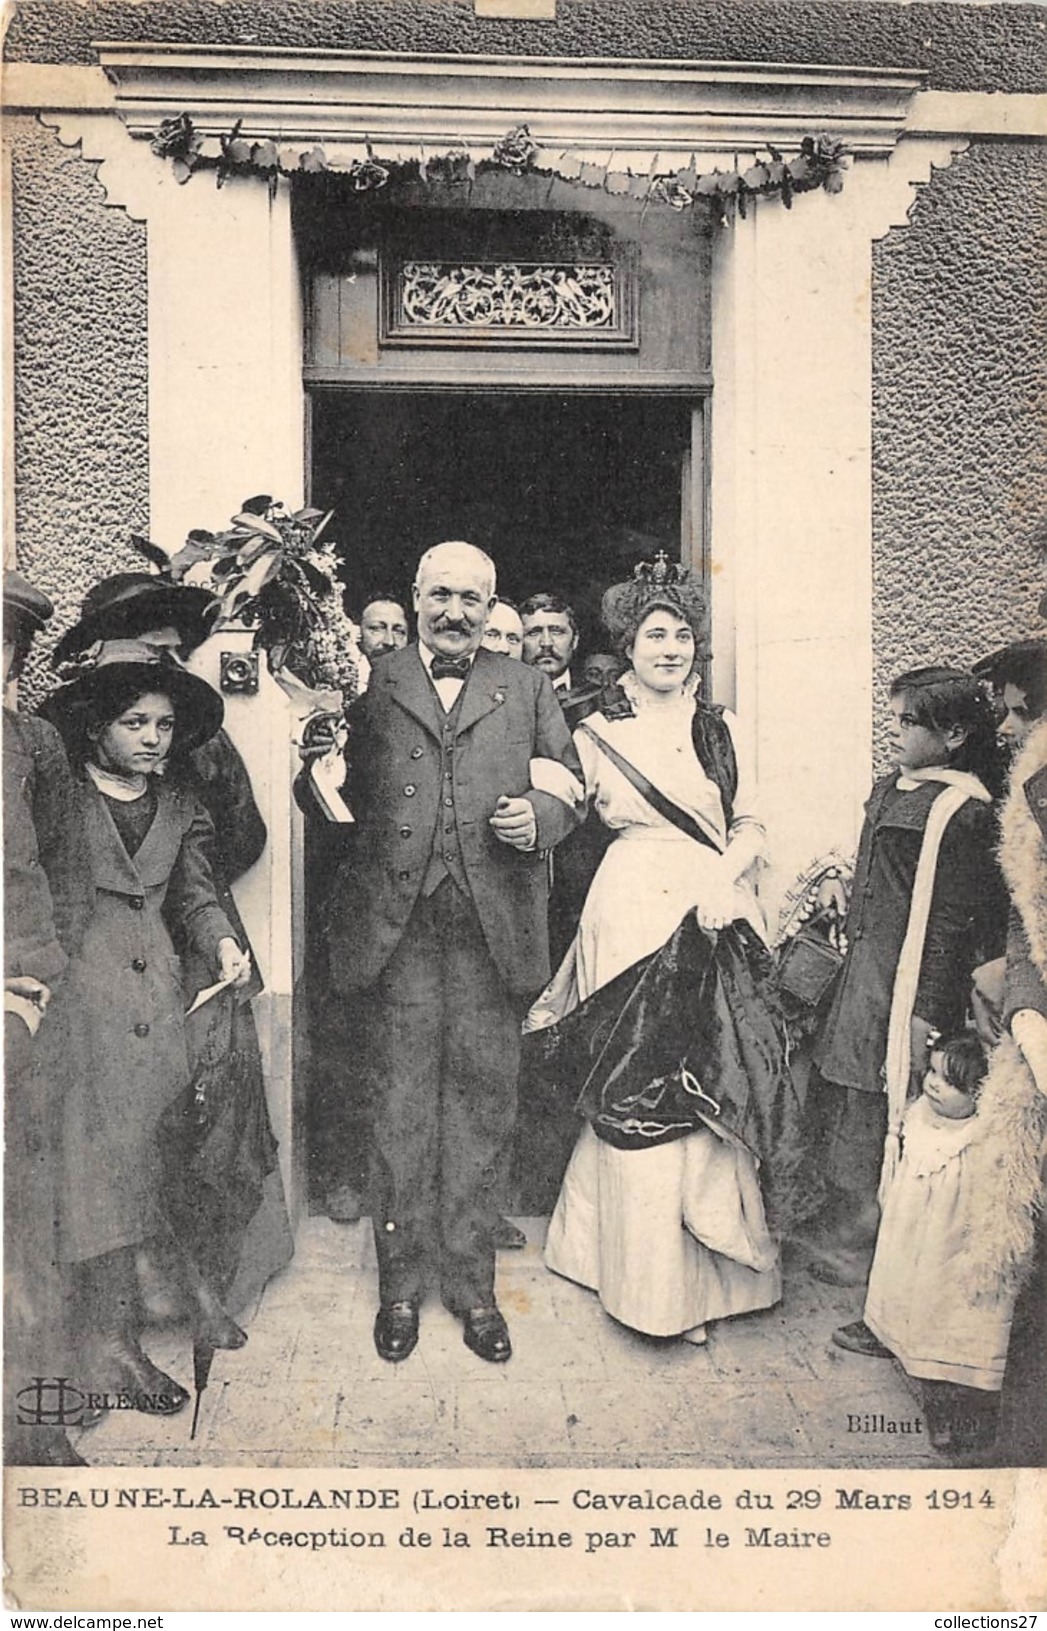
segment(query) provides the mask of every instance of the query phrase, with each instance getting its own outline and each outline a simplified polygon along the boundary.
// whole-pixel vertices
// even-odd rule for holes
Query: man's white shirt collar
[[[570,691],[572,688],[570,669],[568,668],[559,676],[553,682],[553,688],[557,691]]]
[[[445,712],[450,712],[456,702],[465,681],[454,677],[446,677],[431,681]],[[431,679],[433,659],[436,653],[420,640],[419,645],[419,655]],[[465,655],[471,667],[476,655],[474,651]]]

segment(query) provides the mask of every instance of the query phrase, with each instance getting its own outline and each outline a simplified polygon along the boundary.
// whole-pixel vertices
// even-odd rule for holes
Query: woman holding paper
[[[219,903],[208,857],[214,834],[209,816],[177,776],[160,776],[163,766],[209,739],[222,725],[222,700],[207,684],[161,656],[129,662],[103,648],[75,679],[52,696],[46,710],[65,738],[70,760],[79,771],[84,833],[94,884],[94,911],[68,978],[86,1016],[87,1038],[63,1117],[59,1231],[62,1258],[75,1269],[82,1301],[81,1329],[87,1346],[80,1372],[93,1388],[126,1392],[148,1413],[171,1414],[187,1403],[187,1391],[150,1361],[140,1346],[135,1251],[171,1234],[172,1165],[170,1157],[194,1111],[185,1094],[191,1078],[186,1046],[182,971],[171,933],[208,963],[213,979],[240,986],[249,980],[250,966]],[[194,1337],[212,1347],[239,1347],[246,1339],[184,1249],[179,1266],[192,1302]]]

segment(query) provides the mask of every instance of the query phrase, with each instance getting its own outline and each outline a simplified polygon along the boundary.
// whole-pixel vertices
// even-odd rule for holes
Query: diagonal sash
[[[882,1206],[896,1174],[901,1150],[901,1131],[911,1070],[911,1030],[942,840],[949,822],[971,797],[990,803],[990,796],[982,784],[967,773],[953,774],[935,769],[921,774],[903,773],[896,784],[905,791],[927,779],[946,782],[932,804],[924,832],[914,880],[906,930],[896,970],[889,1019],[885,1066],[885,1089],[888,1101],[888,1123],[879,1188],[879,1199]]]
[[[660,790],[636,767],[587,723],[583,722],[577,729],[592,740],[612,763],[658,814],[689,837],[718,854],[723,854],[722,849],[697,821]]]

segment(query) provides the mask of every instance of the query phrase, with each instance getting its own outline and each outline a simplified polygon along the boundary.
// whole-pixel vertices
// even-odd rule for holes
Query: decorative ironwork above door
[[[594,345],[633,350],[638,346],[635,257],[623,252],[610,261],[461,261],[408,259],[382,254],[378,260],[382,293],[380,344],[409,346],[481,344],[486,347],[562,346],[586,349]]]
[[[447,201],[447,189],[417,185],[409,200],[384,193],[352,196],[323,178],[297,193],[295,228],[304,276],[306,337],[303,377],[309,386],[377,384],[527,389],[537,387],[702,390],[710,385],[711,237],[708,223],[632,206],[630,201],[595,195],[588,211],[551,208],[547,185],[534,196],[543,207],[490,208]],[[508,178],[523,189],[536,178]]]

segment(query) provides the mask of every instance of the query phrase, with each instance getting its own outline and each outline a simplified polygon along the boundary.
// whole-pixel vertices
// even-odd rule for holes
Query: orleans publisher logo
[[[16,1393],[17,1419],[20,1426],[61,1427],[77,1427],[96,1417],[99,1411],[130,1410],[170,1410],[173,1402],[165,1394],[140,1394],[127,1391],[91,1390],[78,1385],[69,1377],[36,1377]]]
[[[66,1427],[79,1425],[82,1421],[86,1400],[83,1392],[66,1377],[34,1377],[30,1384],[20,1389],[16,1395],[19,1425],[30,1426]]]

